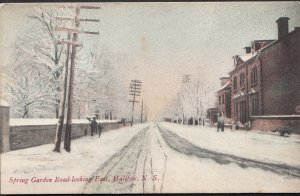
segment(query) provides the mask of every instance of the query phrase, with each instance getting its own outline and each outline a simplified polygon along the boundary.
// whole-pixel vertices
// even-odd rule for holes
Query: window
[[[246,123],[247,119],[247,112],[246,101],[240,101],[239,104],[240,104],[240,108],[239,109],[241,110],[239,110],[240,114],[239,118],[241,123],[243,124]]]
[[[221,105],[221,96],[219,96],[219,105]]]
[[[236,90],[237,88],[237,77],[235,76],[233,80],[233,89]]]
[[[251,71],[251,84],[256,84],[257,82],[257,67],[254,67]]]
[[[222,104],[224,104],[224,103],[225,98],[223,94],[222,96]]]
[[[235,102],[234,105],[234,111],[236,118],[238,114],[238,102]]]
[[[242,73],[240,75],[240,87],[244,87],[245,85],[245,75],[246,74]]]
[[[255,96],[252,100],[252,115],[259,115],[259,104],[257,96],[256,98]]]

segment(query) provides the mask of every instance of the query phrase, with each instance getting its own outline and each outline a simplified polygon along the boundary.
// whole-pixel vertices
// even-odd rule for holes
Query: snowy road
[[[92,174],[93,182],[98,181],[96,178],[99,179],[99,183],[86,183],[83,189],[83,193],[130,193],[134,192],[138,193],[161,192],[162,188],[164,172],[166,164],[166,156],[164,153],[160,142],[153,131],[154,124],[143,129],[133,137],[131,141],[123,148],[108,160],[96,171]],[[163,177],[159,180],[159,176]]]
[[[153,123],[139,131],[131,140],[127,145],[115,154],[98,168],[91,176],[93,183],[86,183],[82,188],[82,193],[148,193],[171,192],[229,192],[270,191],[299,191],[300,169],[289,165],[261,161],[218,152],[210,149],[201,148],[197,146],[161,125]],[[231,184],[237,184],[237,187],[224,184],[224,187],[213,184],[218,182],[225,183],[229,181],[225,179],[230,179]],[[216,175],[212,173],[218,171]],[[228,169],[229,173],[224,172]],[[199,186],[200,183],[203,187]]]

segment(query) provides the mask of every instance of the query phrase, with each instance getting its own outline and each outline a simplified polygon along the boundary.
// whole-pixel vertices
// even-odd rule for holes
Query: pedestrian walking
[[[221,117],[220,113],[218,113],[217,120],[217,133],[219,131],[220,127],[220,115]]]
[[[220,128],[223,133],[224,131],[224,125],[225,127],[224,120],[224,113],[222,112],[223,113],[218,113],[218,117],[217,128],[217,132],[218,132]]]
[[[225,122],[224,116],[224,112],[221,113],[220,121],[221,127],[221,131],[224,132]]]
[[[93,126],[93,131],[94,133],[98,133],[98,128],[96,118],[97,117],[93,116],[93,122],[92,120]]]
[[[100,125],[100,123],[99,121],[98,128],[99,138],[100,138],[102,131],[104,127]]]

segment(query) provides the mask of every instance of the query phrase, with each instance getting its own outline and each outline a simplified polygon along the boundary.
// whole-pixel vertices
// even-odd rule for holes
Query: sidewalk
[[[270,134],[266,134],[256,131],[243,131],[237,130],[233,131],[225,128],[225,132],[217,132],[215,127],[189,126],[167,123],[163,122],[161,125],[169,130],[186,139],[192,143],[200,147],[222,153],[234,155],[246,158],[255,159],[268,162],[289,164],[289,165],[300,168],[300,135],[291,135],[288,137],[282,137],[278,135]]]

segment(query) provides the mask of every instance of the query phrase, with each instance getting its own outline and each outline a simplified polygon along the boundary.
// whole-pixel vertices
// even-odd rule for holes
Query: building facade
[[[220,77],[221,87],[217,92],[216,94],[217,98],[217,104],[216,102],[218,112],[220,113],[224,113],[224,117],[230,119],[231,117],[231,84],[230,77],[222,77],[221,79]]]
[[[246,55],[238,55],[234,56],[234,69],[229,73],[232,85],[231,102],[232,120],[245,124],[249,122],[251,116],[274,115],[289,115],[296,114],[300,104],[300,28],[296,27],[293,31],[289,32],[288,25],[289,18],[285,17],[281,17],[276,21],[278,26],[278,40],[255,40],[251,43],[251,47],[245,47],[246,51]]]

